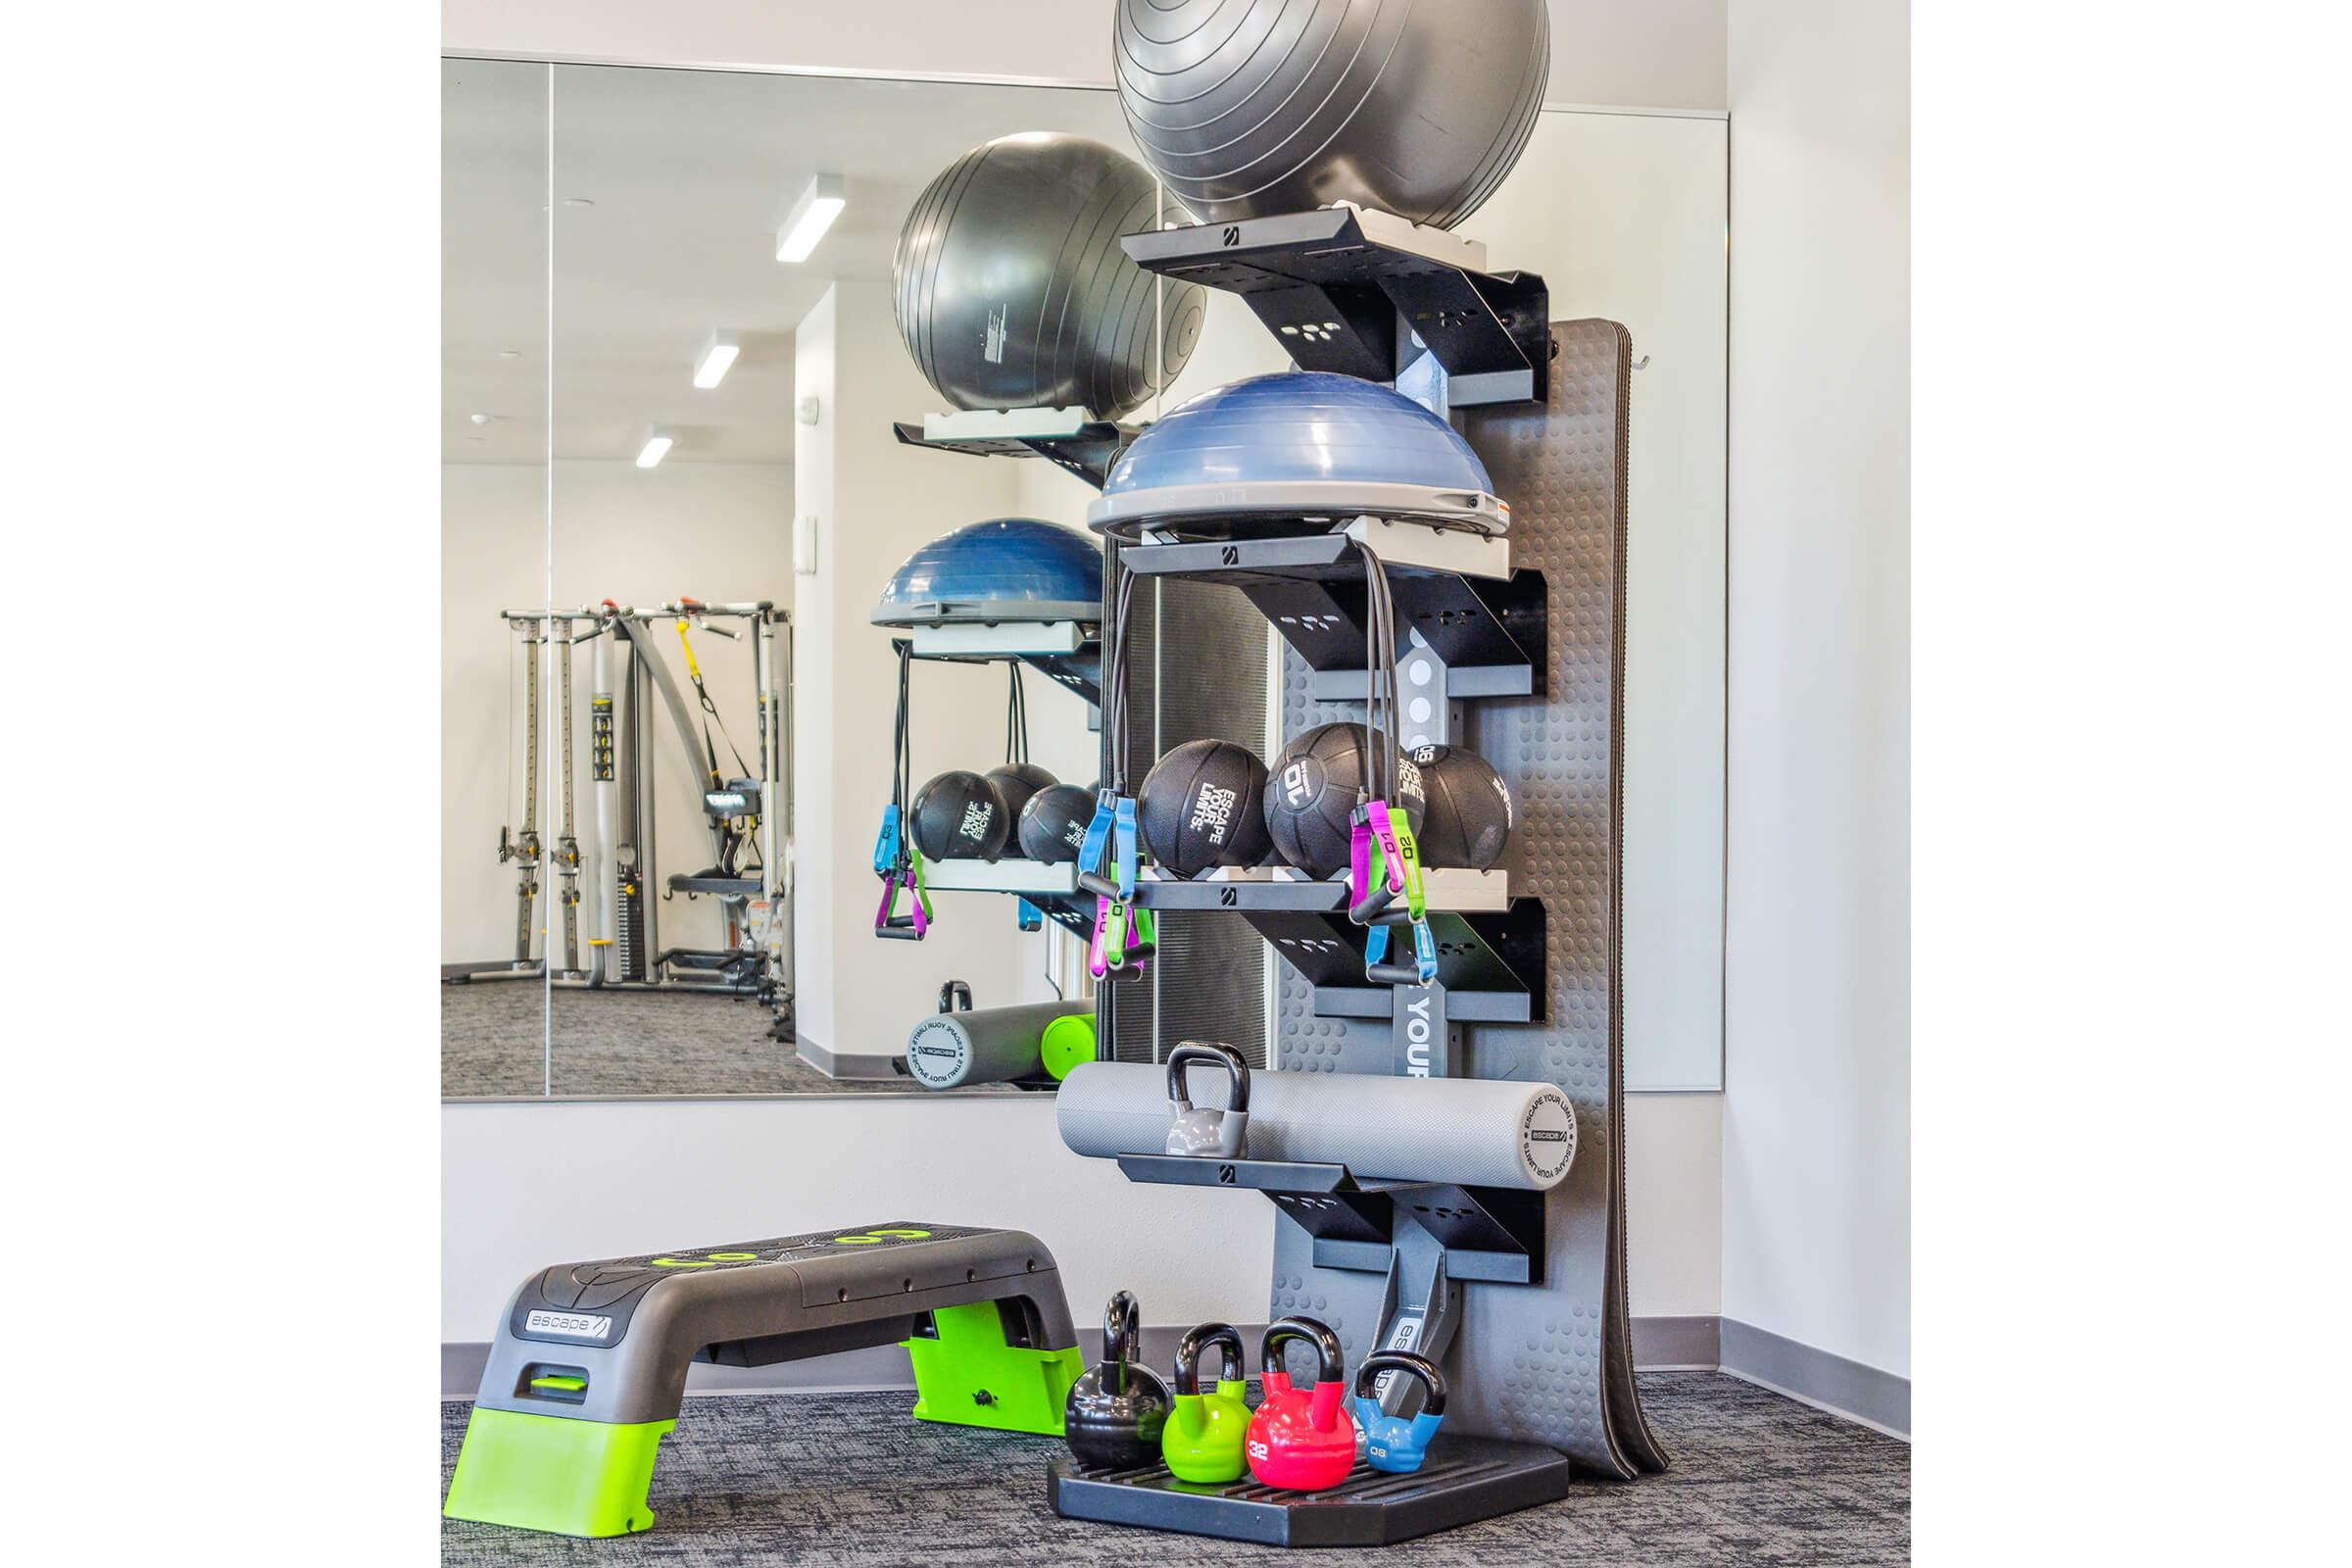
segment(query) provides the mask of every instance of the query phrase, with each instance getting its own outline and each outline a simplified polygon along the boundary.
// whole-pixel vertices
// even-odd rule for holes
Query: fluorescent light
[[[740,349],[739,336],[733,331],[720,329],[713,331],[696,362],[693,376],[693,385],[699,389],[712,389],[720,384],[738,356]]]
[[[635,466],[642,469],[649,469],[658,466],[667,454],[674,441],[668,432],[659,426],[652,426],[647,429],[643,446],[635,460]]]
[[[846,204],[846,193],[841,175],[818,173],[799,197],[778,233],[776,258],[780,263],[799,264],[808,259]]]

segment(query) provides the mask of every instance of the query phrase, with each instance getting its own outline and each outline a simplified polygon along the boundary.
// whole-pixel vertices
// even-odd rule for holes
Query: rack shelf
[[[1115,457],[1141,432],[1143,426],[1091,419],[1081,408],[1040,409],[928,414],[920,423],[902,421],[893,424],[897,439],[904,444],[971,455],[1046,459],[1100,489]]]
[[[1197,879],[1184,879],[1149,868],[1138,878],[1136,904],[1153,909],[1234,909],[1278,912],[1345,912],[1348,886],[1345,879],[1320,879],[1288,867],[1223,868]],[[1510,906],[1509,880],[1503,872],[1431,867],[1423,872],[1428,908],[1450,911],[1501,911]]]
[[[1544,399],[1549,360],[1547,288],[1540,275],[1524,272],[1489,273],[1484,245],[1377,211],[1342,205],[1305,212],[1143,232],[1121,240],[1129,257],[1149,270],[1239,294],[1301,368],[1391,381],[1427,347],[1448,374],[1448,401],[1457,407]]]
[[[1382,1273],[1391,1267],[1398,1214],[1408,1217],[1446,1250],[1447,1275],[1454,1279],[1523,1284],[1542,1279],[1545,1246],[1543,1194],[1512,1189],[1474,1187],[1449,1182],[1357,1178],[1343,1164],[1137,1153],[1118,1154],[1115,1162],[1130,1181],[1155,1185],[1211,1186],[1262,1192],[1314,1238],[1317,1265]]]
[[[1032,898],[1076,897],[1076,866],[1066,863],[1048,863],[1008,856],[995,862],[977,859],[925,859],[924,884],[929,891],[967,891],[1011,894]]]
[[[1542,573],[1512,569],[1507,539],[1362,517],[1337,531],[1273,538],[1137,544],[1121,551],[1122,568],[1145,577],[1178,576],[1232,584],[1251,601],[1316,673],[1320,701],[1364,700],[1366,597],[1363,559],[1353,546],[1368,541],[1386,568],[1400,629],[1415,635],[1445,666],[1447,698],[1522,695],[1541,690],[1545,663],[1547,600]]]

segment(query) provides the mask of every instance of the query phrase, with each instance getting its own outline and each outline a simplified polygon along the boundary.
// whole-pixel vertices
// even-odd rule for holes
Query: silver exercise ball
[[[1159,196],[1152,175],[1133,159],[1102,143],[1068,133],[1031,132],[1002,137],[968,151],[935,178],[915,203],[902,228],[893,262],[894,311],[901,334],[921,374],[956,408],[969,410],[1082,406],[1099,417],[1115,419],[1142,404],[1183,368],[1200,330],[1206,302],[1199,284],[1159,280],[1130,262],[1118,243],[1122,235],[1158,227]]]
[[[1505,178],[1526,146],[1548,83],[1549,25],[1545,0],[1116,0],[1114,61],[1118,93],[1134,138],[1172,195],[1203,222],[1300,211],[1344,200],[1449,228],[1478,208]]]

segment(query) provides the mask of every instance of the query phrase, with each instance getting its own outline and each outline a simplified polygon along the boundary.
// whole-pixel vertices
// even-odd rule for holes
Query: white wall
[[[521,677],[513,635],[497,621],[498,611],[549,603],[547,470],[540,465],[462,464],[443,466],[442,734],[442,961],[476,961],[512,956],[514,869],[494,859],[499,826],[519,826]],[[625,462],[560,461],[555,470],[553,604],[575,607],[610,597],[620,603],[662,603],[689,596],[710,601],[768,599],[789,609],[793,591],[790,551],[793,470],[789,465],[672,462],[647,471]],[[658,713],[652,738],[661,758],[658,800],[663,871],[701,869],[708,862],[697,781],[678,755],[668,717]],[[703,634],[695,649],[733,740],[756,768],[757,710],[748,646]],[[595,856],[587,756],[591,657],[585,649],[574,654],[574,754],[583,858]],[[709,901],[677,902],[662,909],[664,934],[682,945],[717,946],[719,917]],[[673,632],[658,625],[661,650],[682,683],[685,671]],[[553,848],[552,779],[540,806],[543,842]],[[540,916],[549,914],[555,879],[543,871]],[[594,886],[596,867],[584,863],[585,887]]]
[[[1109,85],[1112,0],[893,0],[882,25],[872,6],[810,0],[700,0],[692,6],[648,6],[637,0],[443,0],[443,45],[450,52],[604,62],[955,75]],[[1724,107],[1724,0],[1550,0],[1553,28],[1550,102],[1697,109]]]
[[[1729,830],[1723,1309],[1726,1316],[1902,1376],[1909,1372],[1908,593],[1908,33],[1905,8],[1879,0],[1735,0],[1729,15],[1734,187],[1732,294]]]

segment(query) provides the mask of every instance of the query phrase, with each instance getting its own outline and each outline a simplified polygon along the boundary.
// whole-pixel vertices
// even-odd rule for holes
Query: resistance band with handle
[[[1126,792],[1126,768],[1129,746],[1128,633],[1135,577],[1125,572],[1118,579],[1104,656],[1103,726],[1108,761],[1097,808],[1082,841],[1077,862],[1079,886],[1098,896],[1098,913],[1090,944],[1089,971],[1097,980],[1140,978],[1155,949],[1155,933],[1150,912],[1133,906],[1139,861],[1137,804]],[[1115,570],[1117,545],[1108,564]]]
[[[1366,927],[1366,977],[1380,984],[1430,985],[1437,977],[1437,952],[1427,917],[1424,885],[1408,813],[1393,803],[1397,791],[1402,729],[1393,597],[1383,564],[1368,543],[1356,546],[1365,564],[1367,599],[1366,795],[1351,819],[1349,919]],[[1390,929],[1400,921],[1392,906],[1400,894],[1406,902],[1401,920],[1410,923],[1414,953],[1410,962],[1389,962]]]
[[[905,826],[910,780],[910,739],[909,709],[911,642],[900,639],[895,645],[899,660],[891,799],[885,809],[873,854],[873,868],[884,884],[873,929],[876,937],[921,941],[934,917],[924,883],[921,855]],[[897,907],[902,892],[912,894],[907,913],[901,914]]]

